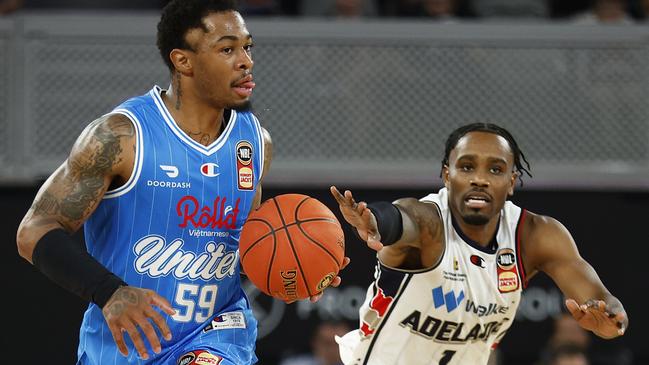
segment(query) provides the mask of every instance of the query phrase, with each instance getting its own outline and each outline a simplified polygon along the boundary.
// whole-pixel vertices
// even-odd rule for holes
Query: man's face
[[[461,137],[449,156],[449,165],[443,169],[443,176],[445,185],[449,192],[449,201],[451,209],[455,216],[462,219],[465,223],[473,225],[484,225],[499,214],[508,196],[513,194],[513,190],[517,175],[513,172],[514,162],[513,153],[506,139],[494,133],[474,131]]]
[[[198,97],[217,108],[242,108],[248,103],[254,87],[252,76],[253,61],[251,55],[252,39],[240,14],[234,11],[224,11],[226,12],[211,13],[202,19],[207,31],[200,28],[191,29],[186,36],[187,41],[196,52],[188,52],[188,57],[191,63],[195,90]]]

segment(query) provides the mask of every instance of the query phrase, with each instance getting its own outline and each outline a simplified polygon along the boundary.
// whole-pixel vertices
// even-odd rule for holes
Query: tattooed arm
[[[78,230],[83,223],[96,209],[108,189],[119,187],[126,182],[132,173],[136,135],[132,122],[123,115],[116,114],[103,117],[91,123],[78,138],[68,158],[48,179],[40,189],[34,202],[21,223],[17,235],[17,244],[20,255],[35,265],[47,276],[61,286],[99,305],[120,352],[126,356],[128,352],[123,333],[128,333],[137,350],[144,359],[148,358],[147,351],[137,326],[142,330],[155,352],[160,352],[160,342],[152,324],[156,325],[167,340],[172,337],[164,318],[151,306],[157,306],[172,316],[174,312],[167,300],[150,290],[127,286],[118,286],[123,282],[99,263],[86,252],[73,247],[75,243],[63,232],[72,233]],[[37,263],[35,251],[36,247],[39,255]]]
[[[20,225],[17,236],[18,249],[21,256],[31,262],[35,245],[44,234],[54,229],[63,229],[70,233],[76,232],[95,209],[110,186],[118,186],[127,180],[130,175],[133,164],[135,140],[135,133],[133,125],[124,115],[112,115],[103,117],[91,123],[82,133],[74,145],[68,158],[47,180],[40,189],[32,205]]]

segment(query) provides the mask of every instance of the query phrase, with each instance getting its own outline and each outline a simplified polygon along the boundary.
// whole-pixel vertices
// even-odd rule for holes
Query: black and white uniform
[[[525,278],[520,255],[519,229],[526,211],[507,201],[502,209],[497,232],[490,247],[482,247],[464,235],[454,221],[448,203],[448,193],[445,188],[420,200],[437,205],[444,226],[445,250],[437,267],[418,270],[402,270],[388,267],[378,262],[374,281],[368,290],[365,302],[360,309],[360,328],[338,339],[342,361],[347,365],[478,365],[487,363],[491,349],[495,347],[512,323],[520,300]]]

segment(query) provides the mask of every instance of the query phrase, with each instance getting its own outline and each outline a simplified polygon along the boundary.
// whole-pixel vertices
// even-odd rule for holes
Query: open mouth
[[[243,97],[249,97],[252,93],[252,92],[256,85],[253,81],[252,75],[248,75],[235,83],[233,86],[234,91],[239,95]]]
[[[464,201],[467,207],[473,209],[480,209],[486,207],[491,202],[491,198],[487,194],[483,193],[470,193],[465,197]]]

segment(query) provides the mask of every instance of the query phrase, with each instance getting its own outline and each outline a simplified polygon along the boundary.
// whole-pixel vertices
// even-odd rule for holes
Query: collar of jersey
[[[500,223],[500,217],[499,219],[497,227],[493,237],[487,247],[484,247],[477,242],[469,238],[461,229],[455,218],[451,212],[451,218],[453,227],[462,240],[472,247],[478,250],[488,254],[495,254],[497,250],[498,246],[497,236],[499,231]]]
[[[236,110],[231,110],[229,122],[227,124],[226,128],[214,142],[207,146],[205,146],[197,142],[187,135],[178,125],[168,110],[161,98],[162,89],[156,85],[150,92],[151,95],[163,118],[166,123],[176,136],[193,149],[205,155],[210,156],[221,148],[225,143],[236,122]]]

